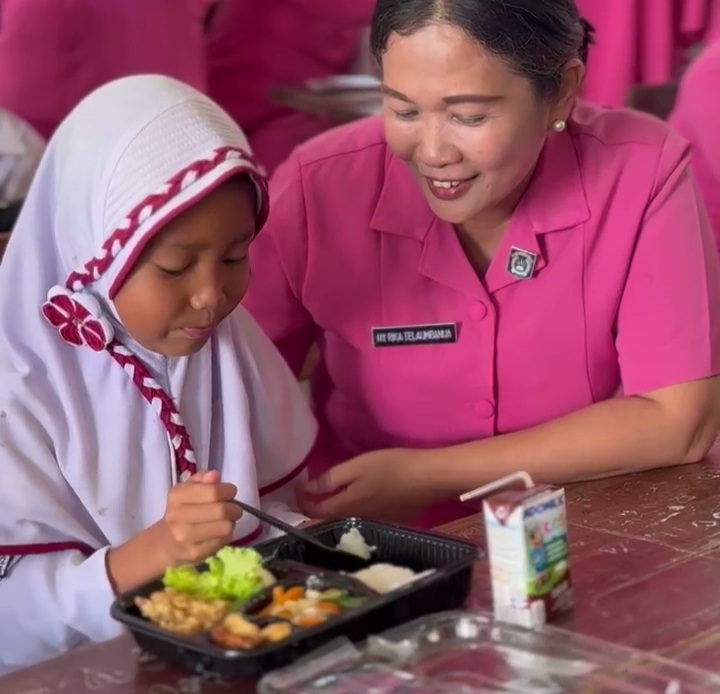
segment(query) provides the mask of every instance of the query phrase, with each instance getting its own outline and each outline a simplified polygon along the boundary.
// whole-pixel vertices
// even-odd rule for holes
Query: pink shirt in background
[[[720,40],[716,40],[702,52],[690,66],[681,80],[675,105],[669,121],[691,144],[692,148],[691,166],[702,197],[706,205],[719,250],[720,250]]]
[[[712,26],[720,21],[720,17],[714,20],[720,0],[575,0],[578,10],[596,29],[596,44],[591,47],[582,95],[587,99],[605,106],[620,106],[624,104],[627,92],[634,85],[663,83],[675,79],[682,61],[684,51],[695,42],[705,39]]]
[[[177,78],[199,89],[205,89],[205,70],[198,0],[0,0],[0,105],[27,121],[45,137],[50,137],[58,125],[79,101],[102,84],[120,77],[142,73],[157,73]]]
[[[550,134],[535,174],[482,281],[475,274],[452,227],[433,216],[407,166],[388,151],[380,118],[371,118],[331,131],[300,147],[273,177],[270,220],[251,247],[252,280],[245,304],[297,372],[313,340],[321,351],[312,386],[326,454],[313,470],[363,452],[390,447],[430,448],[477,440],[530,427],[615,396],[621,388],[629,396],[720,373],[720,270],[713,240],[688,171],[688,146],[666,125],[644,114],[579,105],[566,132]],[[373,347],[372,328],[454,324],[457,342]],[[507,268],[512,247],[537,255],[534,273],[528,281],[512,276]],[[416,522],[431,527],[468,512],[468,508],[452,502],[436,506]]]
[[[299,85],[308,79],[348,73],[360,49],[359,41],[363,29],[370,21],[376,0],[223,0],[213,18],[207,37],[207,54],[210,94],[245,129],[257,158],[271,171],[282,162],[296,145],[326,129],[330,124],[312,115],[298,112],[273,102],[267,95],[272,88],[281,85]]]

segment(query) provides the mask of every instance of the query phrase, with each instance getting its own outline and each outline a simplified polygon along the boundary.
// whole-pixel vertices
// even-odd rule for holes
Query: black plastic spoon
[[[236,499],[232,502],[249,514],[297,539],[301,540],[304,544],[303,561],[316,567],[337,571],[354,572],[369,566],[370,561],[341,549],[324,544],[310,534],[254,507]]]

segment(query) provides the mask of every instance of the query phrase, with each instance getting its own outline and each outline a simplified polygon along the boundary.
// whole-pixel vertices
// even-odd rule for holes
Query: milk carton
[[[495,617],[499,620],[527,627],[540,625],[573,608],[569,567],[566,511],[564,489],[545,486],[536,486],[527,472],[518,472],[463,494],[460,498],[461,502],[482,497]]]
[[[484,499],[483,506],[495,617],[499,620],[527,627],[540,625],[571,609],[572,601],[568,556],[567,526],[564,489],[545,486],[534,486],[527,489],[504,490]]]

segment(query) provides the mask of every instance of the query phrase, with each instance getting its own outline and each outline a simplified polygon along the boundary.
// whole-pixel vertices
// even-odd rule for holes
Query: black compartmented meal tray
[[[408,585],[384,595],[375,594],[359,585],[358,592],[365,591],[369,597],[365,604],[334,617],[321,625],[297,630],[288,638],[276,644],[270,644],[247,651],[227,651],[213,644],[208,635],[182,636],[160,628],[142,617],[134,603],[135,597],[148,595],[163,588],[160,579],[119,597],[111,607],[111,615],[131,631],[140,647],[164,659],[178,663],[196,672],[213,672],[225,678],[258,678],[268,671],[286,666],[299,657],[342,635],[356,641],[429,613],[459,608],[470,593],[473,565],[480,552],[474,544],[446,536],[355,518],[320,523],[305,530],[326,544],[336,546],[342,534],[356,527],[369,546],[378,548],[373,552],[371,563],[389,563],[419,572],[435,568],[432,573]],[[346,587],[354,582],[347,577],[304,564],[305,550],[302,541],[287,536],[255,547],[267,560],[266,567],[284,584],[301,582],[309,575],[321,575],[328,585]],[[242,608],[250,610],[264,600],[262,594],[250,599]]]

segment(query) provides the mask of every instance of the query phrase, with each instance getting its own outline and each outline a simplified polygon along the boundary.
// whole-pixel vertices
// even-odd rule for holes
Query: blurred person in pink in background
[[[205,70],[202,39],[202,15],[208,0],[0,0],[0,106],[14,113],[29,123],[45,138],[49,138],[59,124],[84,97],[105,83],[120,77],[144,73],[155,73],[173,77],[201,90],[205,89]]]
[[[720,37],[704,49],[688,69],[681,80],[674,108],[669,120],[671,124],[692,146],[691,166],[701,195],[706,205],[717,244],[720,250],[720,93]]]
[[[581,93],[584,98],[605,106],[623,106],[628,89],[636,85],[664,83],[675,79],[684,59],[684,54],[691,45],[706,40],[716,33],[720,24],[720,0],[596,0],[575,0],[579,13],[595,27],[596,46],[589,61]]]
[[[262,0],[222,0],[217,6],[208,30],[206,55],[208,64],[210,95],[234,118],[247,134],[258,159],[270,172],[285,159],[296,145],[328,128],[332,124],[312,114],[302,113],[272,102],[268,95],[270,89],[278,85],[302,83],[311,78],[326,77],[350,72],[360,51],[360,40],[364,29],[370,22],[376,0]]]

